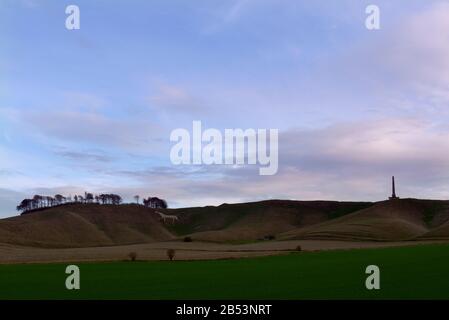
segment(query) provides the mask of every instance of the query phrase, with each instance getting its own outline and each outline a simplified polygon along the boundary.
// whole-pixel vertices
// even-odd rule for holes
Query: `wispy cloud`
[[[81,152],[77,151],[73,151],[65,149],[57,149],[56,151],[55,149],[55,154],[59,156],[70,160],[73,161],[80,162],[78,161],[96,162],[107,163],[113,161],[113,157],[103,153],[96,151],[87,151]]]
[[[42,134],[50,141],[57,139],[61,141],[66,141],[82,143],[98,144],[111,147],[118,147],[129,150],[136,150],[148,147],[152,139],[158,136],[158,132],[159,126],[148,120],[131,118],[125,119],[123,118],[119,119],[111,117],[98,113],[90,112],[68,111],[53,111],[49,110],[46,112],[35,112],[31,111],[22,114],[23,120],[26,124]]]
[[[158,84],[155,91],[147,98],[150,105],[150,108],[157,112],[161,112],[167,114],[177,114],[181,113],[194,115],[200,113],[204,113],[207,109],[204,102],[190,94],[187,90],[178,86],[163,84]]]
[[[214,10],[210,10],[209,13],[214,19],[203,29],[202,33],[206,35],[211,35],[221,31],[228,26],[236,22],[249,10],[251,6],[258,3],[262,3],[262,1],[246,0],[233,0],[226,3],[223,6],[215,7]]]

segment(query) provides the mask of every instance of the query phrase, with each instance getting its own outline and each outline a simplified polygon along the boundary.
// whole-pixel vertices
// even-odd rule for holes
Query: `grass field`
[[[65,289],[65,264],[0,265],[0,299],[7,299],[449,299],[449,245],[421,245],[412,247],[305,252],[279,256],[230,260],[217,260],[203,261],[87,263],[78,264],[81,271],[81,290],[70,291]],[[381,290],[368,291],[365,287],[365,267],[371,264],[379,265],[381,272]]]

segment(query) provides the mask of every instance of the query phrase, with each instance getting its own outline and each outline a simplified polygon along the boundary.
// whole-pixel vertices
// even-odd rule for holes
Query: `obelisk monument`
[[[390,200],[399,199],[396,195],[395,186],[395,178],[396,177],[392,176],[392,193],[391,197],[389,197]]]

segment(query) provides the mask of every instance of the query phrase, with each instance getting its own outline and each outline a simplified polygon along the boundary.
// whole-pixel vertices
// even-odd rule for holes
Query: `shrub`
[[[296,248],[296,251],[302,251],[302,248],[299,244]]]
[[[135,252],[131,252],[128,254],[128,258],[129,257],[131,261],[136,261],[137,257],[137,253]]]
[[[174,258],[175,254],[175,250],[173,249],[168,249],[167,251],[167,255],[171,262]]]
[[[188,236],[186,237],[185,237],[183,241],[186,242],[191,242],[194,240],[190,237]]]

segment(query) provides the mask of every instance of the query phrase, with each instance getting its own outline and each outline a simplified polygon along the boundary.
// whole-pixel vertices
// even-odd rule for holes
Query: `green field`
[[[423,246],[377,249],[364,249],[340,251],[304,252],[280,256],[234,260],[135,262],[97,263],[79,263],[81,274],[81,290],[70,291],[65,289],[65,264],[0,265],[0,299],[7,299],[399,299],[449,299],[449,245],[424,245]],[[379,265],[381,272],[381,289],[372,291],[365,290],[365,267],[371,264]]]

